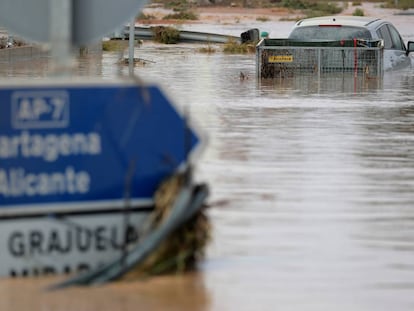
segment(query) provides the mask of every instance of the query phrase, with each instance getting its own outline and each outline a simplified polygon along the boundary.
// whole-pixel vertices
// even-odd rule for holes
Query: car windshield
[[[299,40],[306,41],[314,41],[337,40],[344,40],[357,38],[360,39],[372,39],[370,32],[366,29],[361,27],[345,26],[333,26],[307,26],[295,28],[290,35],[289,39]]]

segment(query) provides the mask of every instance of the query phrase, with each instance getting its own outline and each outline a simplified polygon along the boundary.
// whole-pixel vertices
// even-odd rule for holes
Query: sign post
[[[125,255],[125,243],[139,243],[143,223],[153,208],[153,194],[163,180],[187,166],[203,146],[199,132],[187,124],[173,104],[156,85],[138,85],[134,79],[110,81],[89,78],[73,80],[66,79],[63,74],[60,79],[51,79],[0,83],[0,263],[0,276],[18,276],[72,272],[93,268]],[[56,66],[66,69],[70,65],[72,47],[87,44],[97,40],[134,16],[146,2],[142,0],[52,0],[2,0],[1,21],[9,30],[37,42],[50,42]],[[127,222],[123,216],[125,203],[131,220]]]
[[[72,59],[72,44],[71,40],[72,36],[72,0],[54,0],[50,2],[50,26],[51,24],[50,30],[51,52],[52,58],[54,59],[56,68],[58,71],[63,73],[71,67]]]
[[[135,17],[131,19],[129,29],[129,54],[128,58],[129,74],[132,75],[133,75],[134,67],[134,51],[135,33]]]
[[[68,267],[73,270],[78,266],[96,266],[101,259],[100,248],[105,249],[106,258],[120,257],[121,247],[111,247],[119,244],[124,222],[122,215],[127,199],[134,236],[139,236],[140,227],[153,205],[153,196],[162,180],[189,165],[202,147],[201,136],[192,126],[189,133],[185,119],[156,85],[137,86],[134,82],[118,81],[105,82],[88,80],[88,82],[50,81],[34,84],[0,86],[0,247],[1,275],[14,275],[31,274],[38,270],[62,272]],[[103,240],[87,242],[99,244],[84,249],[86,257],[75,260],[81,245],[75,244],[74,239],[83,239],[84,229],[75,229],[88,223],[84,218],[89,218],[93,226],[86,230],[99,230]],[[51,263],[49,255],[55,255],[55,264]],[[66,258],[72,258],[73,262],[62,264]],[[62,245],[64,239],[72,241]],[[60,249],[69,249],[65,253]]]
[[[116,1],[110,0],[38,0],[34,1],[30,0],[1,0],[0,18],[2,26],[26,39],[37,42],[44,43],[51,43],[50,31],[55,23],[54,19],[66,19],[66,17],[56,16],[55,10],[60,8],[68,12],[69,18],[72,24],[70,40],[71,45],[80,47],[98,41],[104,36],[123,25],[126,21],[131,20],[141,10],[148,0],[120,0]],[[61,26],[66,27],[67,22],[64,22]]]
[[[0,216],[15,214],[30,210],[40,212],[53,209],[61,209],[66,205],[72,210],[78,208],[118,208],[123,206],[125,178],[130,169],[131,160],[135,163],[131,181],[131,199],[135,206],[151,201],[155,190],[163,178],[172,174],[187,163],[188,151],[201,147],[200,137],[192,128],[190,134],[190,148],[186,148],[187,140],[186,136],[187,126],[183,117],[156,85],[138,86],[132,82],[97,82],[57,83],[50,81],[44,85],[24,85],[0,87]]]

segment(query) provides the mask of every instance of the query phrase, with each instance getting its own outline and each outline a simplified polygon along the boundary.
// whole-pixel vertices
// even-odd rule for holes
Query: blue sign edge
[[[208,139],[207,135],[200,128],[191,116],[186,116],[182,107],[178,106],[170,93],[156,83],[147,83],[135,80],[128,77],[109,80],[99,78],[83,77],[76,77],[76,80],[66,77],[57,77],[55,78],[45,78],[37,80],[17,79],[13,79],[5,81],[0,81],[0,88],[5,88],[10,89],[14,88],[18,89],[25,88],[42,88],[49,87],[54,88],[59,87],[63,88],[68,87],[86,88],[91,87],[127,87],[136,86],[145,88],[156,87],[166,97],[179,116],[187,121],[187,125],[199,138],[199,142],[195,148],[190,151],[187,161],[182,163],[177,169],[176,174],[185,171],[189,165],[194,165],[206,148]],[[14,205],[5,205],[0,208],[0,217],[30,214],[37,212],[48,213],[70,211],[104,211],[108,209],[120,209],[125,208],[127,200],[123,199],[95,201],[84,201],[65,203],[60,203],[56,202],[52,203]],[[135,198],[133,197],[129,199],[129,206],[140,207],[147,207],[154,204],[153,198]]]

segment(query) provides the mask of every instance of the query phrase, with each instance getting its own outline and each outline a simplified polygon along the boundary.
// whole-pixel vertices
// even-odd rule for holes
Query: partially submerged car
[[[403,68],[411,65],[411,61],[409,53],[414,51],[414,42],[408,42],[408,50],[403,40],[397,29],[389,22],[378,18],[350,16],[329,16],[327,17],[321,17],[304,19],[297,22],[288,38],[294,40],[308,41],[345,40],[360,39],[371,40],[382,39],[384,46],[384,70]]]
[[[407,47],[395,27],[389,22],[377,18],[346,16],[330,16],[305,19],[298,21],[287,39],[262,39],[257,46],[257,75],[262,78],[285,77],[300,73],[352,72],[356,76],[360,75],[369,76],[381,76],[384,71],[394,69],[411,66],[411,60],[409,53],[414,51],[414,42],[409,42]]]

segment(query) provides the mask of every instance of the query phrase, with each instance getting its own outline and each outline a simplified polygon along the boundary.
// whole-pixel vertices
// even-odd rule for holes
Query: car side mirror
[[[406,53],[407,55],[407,57],[410,52],[414,52],[414,41],[408,41],[407,53]]]

